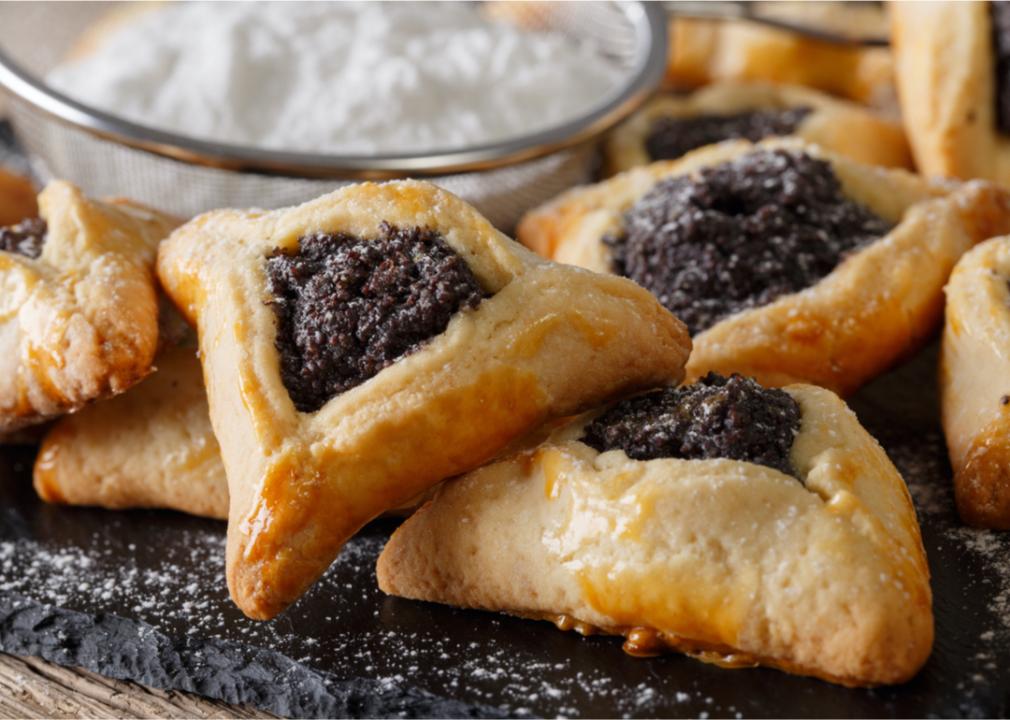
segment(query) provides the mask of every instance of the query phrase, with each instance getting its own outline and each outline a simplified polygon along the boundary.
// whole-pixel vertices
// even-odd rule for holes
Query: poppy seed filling
[[[29,218],[16,225],[0,228],[0,251],[4,251],[19,254],[34,259],[40,257],[47,234],[47,223],[40,218]]]
[[[647,152],[652,160],[661,160],[678,158],[690,151],[708,145],[731,139],[743,139],[755,142],[766,138],[793,134],[802,122],[811,112],[811,108],[804,106],[786,109],[756,110],[727,115],[712,114],[689,117],[660,117],[653,122],[645,142]]]
[[[415,351],[444,331],[457,311],[475,307],[487,296],[465,261],[436,232],[418,227],[401,229],[382,222],[378,238],[367,240],[343,233],[307,235],[299,239],[296,252],[277,250],[267,258],[267,278],[277,322],[276,346],[281,358],[281,378],[297,410],[314,413],[333,397],[364,382],[400,358]]]
[[[799,430],[802,413],[798,403],[784,390],[764,388],[751,379],[734,374],[728,378],[713,372],[691,385],[655,391],[620,402],[592,421],[585,429],[582,441],[600,452],[619,449],[635,460],[649,460],[661,458],[698,459],[723,458],[760,464],[797,477],[790,460],[792,445]]]
[[[660,181],[624,214],[622,232],[602,238],[611,251],[612,268],[652,292],[664,307],[680,318],[693,334],[706,330],[720,320],[739,311],[768,304],[779,297],[805,289],[830,273],[845,257],[889,232],[891,225],[865,207],[847,198],[830,163],[801,152],[781,150],[755,150],[729,162],[703,169],[695,176],[676,176]]]

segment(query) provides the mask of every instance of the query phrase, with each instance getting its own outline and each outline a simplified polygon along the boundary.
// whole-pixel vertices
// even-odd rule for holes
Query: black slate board
[[[0,651],[34,655],[159,687],[188,689],[231,702],[246,702],[277,713],[301,716],[458,715],[617,716],[1006,716],[1010,708],[1010,535],[964,529],[954,515],[944,448],[936,421],[934,348],[860,392],[851,402],[865,424],[880,439],[909,483],[917,503],[933,576],[937,640],[927,668],[905,686],[870,690],[847,689],[766,669],[724,670],[679,655],[637,660],[622,653],[619,640],[562,633],[548,624],[385,597],[375,587],[373,563],[394,523],[374,523],[349,545],[323,581],[285,615],[267,624],[247,620],[231,605],[222,580],[224,525],[167,512],[112,512],[44,506],[30,488],[31,450],[0,449]]]

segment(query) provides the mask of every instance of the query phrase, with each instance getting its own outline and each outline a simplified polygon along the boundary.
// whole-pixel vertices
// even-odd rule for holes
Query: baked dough
[[[897,67],[896,75],[905,126],[920,171],[927,175],[986,179],[1010,185],[1010,138],[997,131],[995,102],[996,98],[992,23],[987,2],[892,3],[892,39]]]
[[[159,338],[154,261],[158,242],[177,224],[173,219],[125,200],[102,202],[90,200],[68,182],[52,182],[39,197],[40,215],[48,224],[48,237],[37,260],[9,252],[0,252],[0,408],[0,434],[79,409],[88,401],[122,392],[149,373]]]
[[[126,393],[92,405],[57,422],[44,439],[34,466],[34,485],[40,497],[47,502],[99,506],[114,509],[142,507],[175,509],[192,514],[224,519],[228,511],[228,490],[218,445],[211,426],[200,366],[195,347],[182,345],[164,350],[156,359],[157,371]]]
[[[36,216],[38,211],[34,190],[29,180],[19,175],[0,169],[0,226],[14,225],[24,219]]]
[[[911,167],[911,158],[901,125],[882,118],[870,111],[855,104],[834,98],[804,87],[754,82],[725,81],[704,88],[686,96],[665,95],[656,98],[608,136],[604,146],[605,160],[609,175],[652,162],[645,144],[655,120],[665,117],[677,118],[705,115],[729,115],[758,110],[782,110],[801,107],[810,108],[811,112],[801,121],[794,134],[805,141],[860,162],[893,167]]]
[[[661,645],[738,666],[758,663],[851,685],[895,683],[910,679],[928,658],[934,637],[929,572],[911,499],[902,479],[881,448],[840,399],[825,389],[793,384],[785,389],[802,408],[802,422],[790,456],[802,482],[773,468],[732,460],[631,460],[621,449],[600,453],[578,440],[592,416],[584,416],[555,432],[545,443],[443,484],[429,502],[396,530],[377,562],[379,587],[388,594],[558,621],[560,626],[627,636],[627,650],[647,651]]]
[[[247,616],[271,618],[296,599],[326,569],[348,537],[374,516],[403,502],[445,478],[476,467],[548,417],[570,414],[634,389],[679,381],[690,345],[685,328],[647,293],[631,282],[545,262],[509,240],[461,200],[424,182],[353,185],[295,208],[269,212],[223,210],[202,215],[176,231],[159,249],[159,277],[176,304],[197,327],[212,421],[222,452],[231,497],[227,565],[231,595]],[[444,332],[363,383],[330,399],[315,413],[298,413],[280,377],[280,356],[274,345],[277,321],[267,301],[266,257],[277,249],[294,249],[307,233],[342,233],[373,239],[384,221],[399,227],[423,227],[437,232],[466,262],[489,297],[472,310],[456,314]]]
[[[973,526],[1010,529],[1010,287],[1010,237],[1000,237],[988,241],[966,254],[956,266],[947,286],[946,322],[942,343],[940,377],[943,425],[950,454],[958,510],[963,520]]]
[[[172,345],[155,357],[158,371],[127,392],[60,419],[43,437],[33,437],[32,445],[43,439],[35,459],[34,474],[35,491],[44,502],[68,505],[90,505],[116,510],[132,508],[163,508],[222,520],[228,518],[228,485],[207,406],[207,397],[195,344]],[[407,516],[421,504],[419,498],[391,510],[388,515]]]
[[[94,404],[58,420],[43,440],[34,466],[34,486],[41,499],[51,503],[103,507],[108,509],[163,508],[218,519],[228,518],[228,487],[219,447],[211,425],[201,368],[194,344],[169,346],[156,357],[157,371],[124,394]],[[420,505],[422,497],[390,510],[388,515],[407,516]]]
[[[753,145],[743,141],[727,142],[690,153],[681,160],[660,162],[628,171],[596,185],[572,189],[524,217],[517,230],[520,241],[548,258],[602,272],[611,272],[610,253],[600,238],[621,228],[622,214],[663,178],[690,173],[734,159],[756,148],[798,150],[829,161],[848,195],[896,225],[888,235],[848,257],[832,273],[802,292],[782,296],[770,304],[733,314],[696,336],[686,375],[693,380],[710,371],[745,374],[771,386],[808,381],[846,395],[920,346],[938,324],[942,310],[942,288],[956,260],[978,241],[1010,231],[1010,194],[988,183],[930,183],[910,173],[867,166],[792,139],[776,139]]]
[[[721,80],[755,80],[806,86],[874,107],[890,110],[896,106],[892,57],[888,48],[871,48],[831,43],[804,37],[792,32],[748,22],[681,19],[671,16],[669,27],[669,52],[666,83],[675,88],[693,88]],[[862,37],[887,37],[886,11],[872,3],[814,2],[761,3],[761,14]]]

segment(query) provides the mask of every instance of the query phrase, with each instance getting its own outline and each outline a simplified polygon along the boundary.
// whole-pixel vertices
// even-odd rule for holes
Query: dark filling
[[[997,128],[1001,133],[1010,134],[1010,3],[1002,2],[990,2],[990,9],[994,61],[995,109]]]
[[[692,385],[656,391],[620,402],[601,415],[586,427],[582,441],[600,452],[619,449],[636,461],[661,458],[700,459],[724,458],[750,462],[770,467],[795,476],[789,457],[800,424],[801,410],[796,401],[785,391],[763,388],[753,380],[735,374],[728,378],[711,373]]]
[[[651,291],[665,307],[684,321],[692,333],[703,331],[730,314],[772,302],[775,298],[810,287],[833,270],[846,255],[889,232],[889,223],[843,195],[841,186],[829,163],[802,153],[777,150],[752,152],[733,161],[702,170],[697,177],[680,176],[661,181],[623,215],[623,232],[603,239],[612,250],[613,269]]]
[[[397,228],[383,222],[378,239],[366,240],[346,234],[316,234],[301,238],[296,253],[277,251],[267,259],[268,280],[279,325],[275,343],[281,357],[281,377],[298,411],[314,412],[336,395],[361,384],[398,359],[420,348],[424,343],[443,332],[457,310],[476,307],[486,295],[464,260],[448,246],[440,234],[421,228]]]
[[[662,117],[655,120],[646,139],[646,147],[651,160],[676,159],[696,148],[731,139],[744,139],[756,142],[767,137],[791,135],[811,110],[808,106],[786,109],[758,110],[729,115],[706,115],[682,118]]]
[[[23,255],[33,259],[38,258],[41,254],[46,239],[47,227],[46,222],[40,218],[27,219],[16,225],[0,228],[0,251],[4,251]]]

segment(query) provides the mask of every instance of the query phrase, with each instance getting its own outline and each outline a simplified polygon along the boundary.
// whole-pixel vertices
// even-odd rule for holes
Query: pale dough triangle
[[[755,81],[726,80],[705,86],[688,95],[665,94],[657,96],[623,124],[609,134],[604,145],[605,166],[611,175],[653,162],[646,143],[657,122],[662,120],[730,116],[751,112],[772,111],[806,108],[809,112],[790,135],[827,150],[863,163],[888,167],[911,168],[911,155],[901,124],[880,115],[865,107],[803,86]]]
[[[126,393],[88,406],[57,421],[43,437],[33,469],[34,486],[41,499],[49,503],[121,509],[146,508],[168,509],[218,519],[228,518],[228,488],[220,451],[211,423],[201,367],[194,345],[186,343],[165,349],[155,358],[156,371]],[[406,516],[420,505],[423,498],[414,498],[386,514]]]
[[[224,469],[209,417],[200,364],[193,346],[183,345],[167,349],[156,357],[157,371],[129,391],[114,398],[94,404],[58,421],[44,438],[34,465],[34,485],[40,497],[47,502],[99,506],[112,509],[139,508],[166,508],[214,518],[227,518],[228,494]]]
[[[904,682],[913,675],[928,658],[934,634],[929,573],[912,502],[902,479],[881,448],[837,396],[818,387],[795,385],[784,388],[802,407],[802,423],[789,457],[801,480],[761,465],[729,460],[631,460],[621,449],[600,453],[578,440],[590,417],[576,419],[541,444],[444,484],[430,501],[396,531],[378,561],[378,581],[384,592],[405,597],[553,620],[563,626],[627,635],[632,646],[650,640],[705,657],[764,664],[852,685]]]

